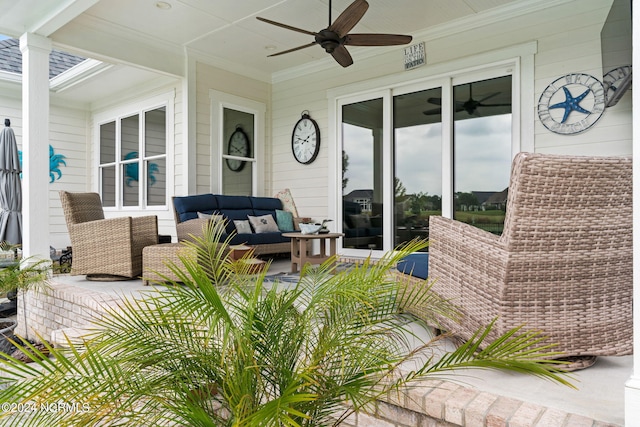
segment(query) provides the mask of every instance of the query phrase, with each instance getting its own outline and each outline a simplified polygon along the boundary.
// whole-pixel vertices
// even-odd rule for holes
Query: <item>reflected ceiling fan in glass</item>
[[[471,83],[467,85],[469,88],[469,98],[465,101],[455,101],[455,113],[466,111],[471,117],[473,115],[480,116],[477,111],[478,107],[510,107],[512,103],[503,103],[487,104],[484,102],[502,93],[500,92],[495,92],[485,96],[478,100],[473,98],[472,87]],[[424,111],[423,114],[428,115],[434,115],[441,114],[441,107]],[[442,98],[427,98],[428,103],[441,106],[442,102]]]
[[[383,46],[407,44],[412,41],[412,36],[406,35],[372,33],[348,34],[351,29],[361,20],[369,6],[366,0],[354,0],[338,17],[335,22],[331,23],[331,1],[329,1],[329,27],[318,32],[305,30],[257,16],[258,20],[293,31],[313,36],[315,40],[310,43],[270,55],[268,57],[281,55],[310,47],[318,44],[342,66],[347,67],[353,64],[353,60],[345,46]]]

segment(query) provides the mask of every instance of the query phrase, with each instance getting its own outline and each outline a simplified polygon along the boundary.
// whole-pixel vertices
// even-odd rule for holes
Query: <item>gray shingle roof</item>
[[[348,200],[361,199],[373,199],[373,190],[369,189],[357,189],[352,191],[348,194],[343,197]]]
[[[0,70],[13,73],[22,74],[22,55],[19,46],[19,40],[15,39],[0,40]],[[49,78],[52,78],[80,63],[86,59],[82,57],[74,55],[61,51],[53,49],[49,57]]]

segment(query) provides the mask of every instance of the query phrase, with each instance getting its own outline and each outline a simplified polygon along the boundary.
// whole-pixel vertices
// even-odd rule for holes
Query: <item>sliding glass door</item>
[[[384,201],[383,182],[384,178],[383,169],[383,98],[378,98],[343,106],[342,115],[342,192],[343,240],[344,248],[383,250],[384,231],[382,206]]]
[[[512,126],[511,101],[511,75],[497,78],[467,83],[454,86],[453,91],[455,101],[453,146],[454,150],[454,218],[500,235],[503,231],[511,158],[511,130]]]
[[[393,199],[394,247],[416,238],[428,238],[429,215],[442,215],[442,113],[441,108],[442,88],[436,88],[393,96],[393,156],[394,162],[393,173]]]
[[[511,160],[514,153],[512,117],[512,77],[508,72],[476,80],[472,77],[443,79],[439,85],[414,85],[410,88],[391,88],[370,97],[340,104],[341,192],[340,208],[344,250],[359,249],[386,251],[413,239],[429,237],[429,218],[433,215],[445,215],[498,234],[503,228]]]

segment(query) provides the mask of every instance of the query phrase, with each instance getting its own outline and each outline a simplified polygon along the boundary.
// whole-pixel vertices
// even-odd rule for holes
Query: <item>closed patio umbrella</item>
[[[22,216],[21,212],[22,204],[22,196],[20,175],[21,171],[16,140],[14,132],[11,128],[9,119],[5,119],[5,126],[0,133],[0,241],[5,241],[12,244],[22,244]]]

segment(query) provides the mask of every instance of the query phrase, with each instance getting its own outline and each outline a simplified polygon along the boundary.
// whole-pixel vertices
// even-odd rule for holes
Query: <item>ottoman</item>
[[[167,264],[174,264],[178,266],[182,265],[179,256],[196,256],[194,249],[186,246],[181,243],[165,243],[144,247],[142,252],[143,264],[142,278],[145,286],[152,282],[162,282],[166,280],[160,274],[171,280],[177,281],[178,277],[171,271]]]

